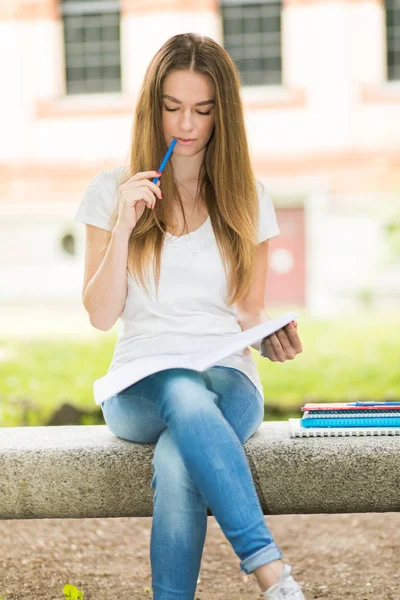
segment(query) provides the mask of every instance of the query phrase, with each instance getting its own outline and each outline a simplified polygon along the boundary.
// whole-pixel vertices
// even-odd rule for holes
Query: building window
[[[120,29],[120,0],[61,0],[60,7],[63,21],[67,94],[80,94],[114,92],[121,92]]]
[[[269,0],[262,2],[247,2],[247,0],[222,0],[221,5],[221,10],[223,25],[224,46],[234,61],[239,71],[242,85],[280,85],[282,80],[281,31],[281,1]]]
[[[388,80],[400,80],[400,0],[386,0],[385,4],[386,6],[386,24],[387,48]]]

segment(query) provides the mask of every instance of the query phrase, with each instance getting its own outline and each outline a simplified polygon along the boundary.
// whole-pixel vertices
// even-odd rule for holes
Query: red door
[[[275,210],[281,234],[270,239],[269,246],[269,267],[265,297],[267,311],[269,305],[286,304],[305,305],[305,246],[304,213],[303,208],[276,208]]]

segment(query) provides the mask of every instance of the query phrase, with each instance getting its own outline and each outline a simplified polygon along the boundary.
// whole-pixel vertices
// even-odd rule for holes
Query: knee
[[[176,417],[181,422],[199,418],[203,414],[208,415],[216,409],[215,401],[217,398],[217,394],[207,388],[203,379],[199,372],[186,369],[171,369],[168,371],[164,372],[164,379],[159,399],[161,412],[163,418],[167,423],[169,419]]]

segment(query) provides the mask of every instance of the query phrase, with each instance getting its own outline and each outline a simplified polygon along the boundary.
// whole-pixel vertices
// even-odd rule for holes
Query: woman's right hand
[[[157,171],[147,171],[145,172],[138,172],[119,188],[121,196],[119,207],[119,211],[115,227],[122,231],[132,232],[138,221],[142,215],[146,206],[152,209],[155,207],[157,197],[161,199],[162,195],[160,188],[160,180],[155,184],[147,178],[157,178]]]

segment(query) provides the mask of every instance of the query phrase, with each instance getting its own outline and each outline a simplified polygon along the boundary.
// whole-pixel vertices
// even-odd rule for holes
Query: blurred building
[[[85,227],[72,219],[88,181],[101,170],[125,164],[128,155],[135,100],[150,59],[166,39],[178,33],[192,31],[212,37],[228,50],[240,70],[248,134],[256,176],[266,185],[272,195],[282,234],[271,240],[270,267],[266,296],[267,306],[295,304],[308,307],[314,315],[338,312],[369,302],[377,306],[396,305],[400,298],[400,0],[359,0],[355,1],[295,0],[280,1],[213,0],[0,0],[1,139],[0,153],[0,303],[67,302],[81,304]]]

